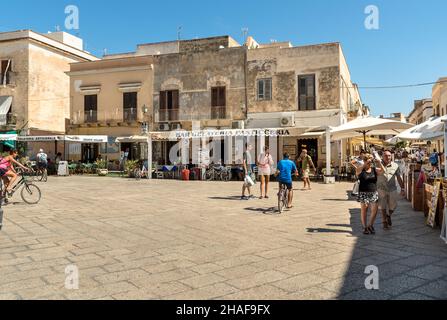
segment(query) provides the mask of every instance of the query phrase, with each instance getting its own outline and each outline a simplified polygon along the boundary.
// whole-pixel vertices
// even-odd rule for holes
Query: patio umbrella
[[[363,137],[364,144],[366,149],[366,135],[396,135],[403,131],[412,127],[412,125],[410,124],[392,120],[372,117],[368,116],[369,117],[361,117],[337,127],[331,129],[330,133],[333,140],[339,140],[347,138],[351,138],[361,136]]]
[[[439,117],[435,116],[422,123],[402,132],[393,138],[388,140],[389,142],[394,144],[400,141],[425,140],[434,140],[443,138],[444,134],[444,125],[442,121],[447,119],[447,116]]]

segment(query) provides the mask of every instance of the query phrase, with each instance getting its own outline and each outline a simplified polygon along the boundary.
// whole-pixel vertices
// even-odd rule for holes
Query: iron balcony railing
[[[159,109],[155,111],[155,122],[166,122],[185,121],[206,120],[227,119],[231,119],[232,115],[230,111],[227,107],[208,107],[206,108],[197,108],[189,111],[178,109]]]

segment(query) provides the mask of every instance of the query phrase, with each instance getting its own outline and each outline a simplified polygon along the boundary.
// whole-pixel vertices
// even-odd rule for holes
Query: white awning
[[[107,143],[108,141],[108,136],[82,135],[66,135],[65,137],[65,141],[72,142],[91,143]]]
[[[17,139],[17,134],[0,134],[0,141],[16,141]]]
[[[7,123],[7,115],[10,110],[12,102],[12,96],[0,96],[0,125],[6,125]]]
[[[306,139],[316,139],[322,137],[327,132],[323,131],[319,131],[317,132],[306,132],[298,136],[299,138]]]

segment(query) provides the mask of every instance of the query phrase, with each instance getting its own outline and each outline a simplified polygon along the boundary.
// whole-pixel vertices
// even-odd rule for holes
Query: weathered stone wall
[[[227,49],[200,51],[191,51],[155,57],[154,68],[154,105],[156,109],[159,108],[159,92],[163,90],[179,90],[180,94],[179,98],[180,118],[184,120],[196,120],[207,119],[211,109],[211,87],[216,86],[226,86],[226,98],[227,116],[236,119],[244,119],[245,91],[245,74],[244,70],[245,62],[245,54],[243,48],[227,48]]]
[[[227,48],[230,46],[230,37],[226,36],[221,37],[216,37],[200,39],[196,39],[183,41],[180,41],[179,45],[179,49],[180,53],[191,53],[201,51],[215,50],[219,50],[220,46]]]
[[[339,61],[339,44],[328,44],[287,48],[272,47],[248,50],[247,85],[249,112],[253,113],[262,112],[275,112],[298,111],[298,76],[302,75],[315,74],[316,84],[316,110],[339,108],[340,104],[339,83],[340,76]],[[272,78],[272,100],[266,101],[259,101],[257,98],[257,80],[264,78]]]

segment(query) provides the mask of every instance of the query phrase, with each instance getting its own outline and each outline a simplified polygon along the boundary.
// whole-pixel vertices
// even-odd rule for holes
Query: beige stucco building
[[[148,56],[120,58],[72,64],[69,72],[70,80],[71,120],[68,130],[68,134],[79,135],[109,135],[109,142],[107,150],[98,144],[84,144],[80,147],[72,144],[71,150],[67,150],[67,158],[74,160],[95,161],[98,155],[107,153],[108,157],[112,159],[119,159],[119,152],[128,149],[132,158],[139,158],[141,152],[145,152],[140,145],[121,144],[121,151],[115,143],[116,137],[140,135],[142,123],[152,124],[153,120],[153,58]]]
[[[413,109],[410,113],[408,117],[408,123],[415,124],[419,124],[424,122],[434,115],[434,112],[432,99],[423,99],[419,100],[415,100]]]
[[[82,47],[82,40],[64,32],[58,32],[46,34],[37,33],[29,30],[0,33],[0,58],[1,62],[0,101],[1,105],[0,112],[0,132],[19,132],[27,135],[64,134],[66,129],[66,122],[70,120],[69,77],[65,74],[69,69],[69,64],[75,62],[98,60],[94,56],[84,51]],[[55,143],[29,143],[29,155],[35,154],[38,148],[43,147],[53,159],[55,151]],[[59,145],[59,151],[63,151],[63,145]]]

